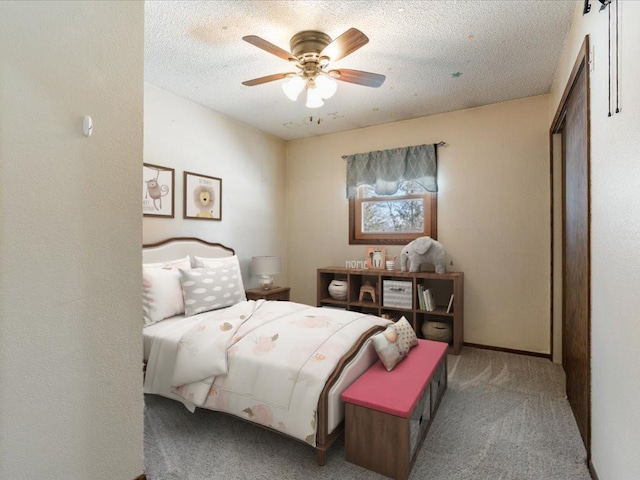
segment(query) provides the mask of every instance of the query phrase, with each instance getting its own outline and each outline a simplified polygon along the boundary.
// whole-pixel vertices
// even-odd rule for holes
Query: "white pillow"
[[[190,258],[188,257],[157,263],[143,264],[143,317],[145,325],[150,325],[167,318],[184,313],[184,302],[178,269],[190,269]]]
[[[184,303],[180,280],[180,270],[166,268],[143,268],[143,316],[145,325],[151,325],[157,322],[176,315],[184,313]]]
[[[165,262],[153,263],[149,263],[143,264],[143,268],[161,268],[178,269],[182,268],[183,269],[187,269],[191,268],[190,256],[186,256],[186,257],[178,259],[170,260]]]
[[[181,280],[185,309],[185,316],[189,316],[212,310],[228,307],[246,300],[242,279],[237,258],[233,261],[233,257],[225,257],[232,260],[225,262],[219,262],[214,266],[206,268],[199,268],[188,270],[180,270]]]
[[[200,257],[194,255],[193,257],[194,263],[193,261],[194,268],[202,268],[213,267],[217,266],[221,264],[226,265],[233,263],[239,266],[239,258],[235,255],[231,256],[219,257]]]

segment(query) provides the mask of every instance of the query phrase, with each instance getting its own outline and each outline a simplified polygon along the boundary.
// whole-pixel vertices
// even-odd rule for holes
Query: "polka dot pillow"
[[[406,356],[411,348],[418,345],[416,334],[411,326],[404,316],[394,324],[389,325],[386,330],[372,337],[372,342],[379,357],[388,372],[394,369]]]

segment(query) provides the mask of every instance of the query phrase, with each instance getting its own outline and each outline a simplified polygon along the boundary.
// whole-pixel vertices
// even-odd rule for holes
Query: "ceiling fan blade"
[[[294,75],[296,72],[289,72],[285,73],[279,73],[266,76],[257,78],[250,80],[242,82],[243,85],[250,86],[254,86],[281,79],[286,77],[289,75]]]
[[[356,28],[351,28],[345,32],[334,40],[322,50],[320,56],[328,56],[332,62],[339,60],[352,53],[366,44],[369,40],[365,34]]]
[[[349,69],[336,69],[329,72],[330,75],[337,80],[375,88],[380,87],[385,81],[386,77],[383,75],[357,70]]]
[[[290,53],[279,47],[265,40],[260,37],[253,35],[249,35],[241,38],[247,42],[253,45],[281,58],[285,60],[292,61],[296,61],[295,57]]]

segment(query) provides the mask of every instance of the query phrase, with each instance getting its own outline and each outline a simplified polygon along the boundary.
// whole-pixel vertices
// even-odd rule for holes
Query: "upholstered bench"
[[[399,480],[407,479],[447,386],[446,343],[419,339],[418,345],[410,350],[406,358],[389,373],[379,360],[342,393],[342,399],[345,403],[345,440],[346,460],[363,467]]]

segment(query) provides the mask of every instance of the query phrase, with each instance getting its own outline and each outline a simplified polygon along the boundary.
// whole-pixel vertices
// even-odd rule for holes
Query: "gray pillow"
[[[191,316],[204,312],[231,306],[246,300],[242,279],[238,263],[234,264],[222,264],[214,267],[185,270],[180,269],[181,283],[185,307],[185,316]]]

